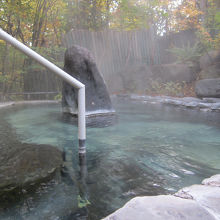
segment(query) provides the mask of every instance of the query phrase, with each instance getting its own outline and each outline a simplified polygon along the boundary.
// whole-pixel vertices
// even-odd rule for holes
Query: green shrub
[[[62,98],[62,94],[61,93],[57,94],[54,98],[54,100],[61,100]]]
[[[164,83],[160,83],[160,82],[156,80],[152,80],[151,83],[151,87],[146,90],[146,94],[147,93],[158,95],[162,95],[177,96],[183,95],[183,90],[186,84],[185,82],[172,82],[172,81]]]
[[[167,51],[171,52],[173,55],[177,57],[177,61],[180,62],[184,63],[189,62],[196,62],[200,58],[203,53],[203,49],[200,43],[198,42],[191,46],[189,42],[188,43],[187,45],[182,47],[183,48],[174,47],[170,49],[167,49]]]

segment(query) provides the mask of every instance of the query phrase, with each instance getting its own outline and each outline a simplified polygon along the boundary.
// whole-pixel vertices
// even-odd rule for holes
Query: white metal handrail
[[[46,68],[59,76],[65,81],[74,87],[78,89],[78,129],[79,149],[79,154],[83,154],[86,153],[85,141],[86,139],[86,131],[85,110],[85,85],[80,82],[71,76],[55,65],[43,57],[38,54],[34,51],[17,40],[8,34],[0,28],[0,39],[1,39],[7,42],[19,50],[39,63]]]

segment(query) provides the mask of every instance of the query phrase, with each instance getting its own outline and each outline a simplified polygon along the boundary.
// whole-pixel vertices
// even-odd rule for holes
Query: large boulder
[[[0,196],[3,197],[6,193],[6,195],[11,192],[19,191],[23,188],[27,188],[34,184],[39,183],[43,181],[48,180],[62,167],[63,161],[62,156],[62,152],[56,148],[48,145],[35,145],[22,143],[18,142],[14,142],[13,146],[7,146],[7,144],[2,143],[0,147],[1,152],[0,159]]]
[[[152,66],[151,69],[152,72],[154,77],[155,78],[159,79],[163,83],[172,81],[173,82],[183,82],[189,83],[195,80],[196,78],[196,73],[198,70],[198,66],[192,63],[173,63],[171,64],[165,64]]]
[[[116,211],[102,220],[134,220],[143,220],[147,219],[154,220],[165,220],[163,219],[176,220],[182,219],[191,220],[220,220],[220,208],[219,204],[220,200],[220,175],[216,175],[208,179],[205,179],[202,183],[202,185],[194,185],[187,187],[183,188],[173,195],[147,196],[140,197],[136,197],[132,199],[128,202],[121,208]]]
[[[65,54],[64,71],[65,71],[72,76],[77,79],[85,85],[86,91],[86,114],[89,115],[95,114],[98,112],[99,114],[113,112],[112,104],[104,81],[98,69],[94,59],[91,53],[86,49],[79,46],[73,46],[66,50]],[[68,84],[69,83],[64,82],[63,85],[62,97],[62,101],[63,111],[70,114],[77,115],[78,109],[78,101],[77,90]]]
[[[198,75],[200,80],[196,82],[195,89],[195,91],[198,97],[220,97],[220,51],[210,51],[200,58],[200,65],[201,71]]]
[[[197,96],[200,97],[208,97],[219,98],[220,96],[220,78],[215,78],[217,79],[205,79],[197,81],[195,87],[195,91]]]
[[[162,220],[166,219],[173,220],[180,220],[184,219],[189,220],[217,220],[212,215],[193,200],[183,199],[170,195],[159,195],[161,196],[137,197],[126,203],[125,206],[103,219],[104,220],[147,220],[145,219],[154,220]]]
[[[175,195],[181,198],[186,199],[192,199],[198,203],[201,207],[208,208],[213,215],[216,216],[217,219],[220,219],[220,204],[219,206],[220,198],[220,187],[211,186],[207,185],[191,185],[193,186],[186,187],[178,191]]]

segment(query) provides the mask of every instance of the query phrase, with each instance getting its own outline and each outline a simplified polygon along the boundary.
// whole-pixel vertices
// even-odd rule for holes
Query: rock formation
[[[47,145],[37,145],[21,143],[17,141],[9,145],[1,142],[0,151],[1,149],[0,164],[0,194],[2,201],[7,200],[8,196],[16,192],[20,192],[24,188],[28,188],[34,185],[50,179],[55,173],[61,169],[63,162],[62,156],[62,152],[54,147]]]
[[[86,114],[89,115],[103,114],[110,113],[114,111],[112,107],[111,101],[104,81],[100,73],[99,72],[95,62],[90,52],[86,49],[79,46],[73,46],[65,51],[65,56],[64,71],[65,71],[72,76],[84,84],[86,89]],[[63,111],[70,114],[77,115],[77,102],[78,104],[77,90],[65,82],[63,83],[62,100]]]
[[[199,97],[210,97],[219,98],[220,96],[220,51],[211,51],[203,55],[200,59],[200,65],[201,71],[198,75],[200,80],[196,82],[195,89],[196,95]]]
[[[149,219],[152,220],[162,220],[166,219],[173,220],[185,219],[192,220],[216,220],[220,219],[220,208],[219,204],[220,200],[220,175],[216,175],[208,179],[205,179],[202,183],[202,185],[195,185],[188,187],[182,189],[173,195],[148,196],[140,197],[136,197],[131,200],[122,207],[107,217],[102,220],[134,220],[132,219],[141,220]]]
[[[220,51],[218,50],[212,50],[214,51],[210,51],[206,53],[201,57],[199,61],[200,69],[202,70],[207,69],[207,67],[211,66],[216,63],[220,62]]]
[[[205,79],[197,81],[195,87],[195,91],[198,97],[209,97],[220,98],[220,78],[215,78],[217,79]]]

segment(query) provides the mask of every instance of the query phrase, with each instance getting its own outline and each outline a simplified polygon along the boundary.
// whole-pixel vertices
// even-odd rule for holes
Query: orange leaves
[[[202,13],[196,6],[196,4],[195,0],[186,0],[174,10],[173,14],[176,21],[176,23],[174,26],[175,30],[181,30],[198,28],[198,26],[200,22],[199,18]]]
[[[198,38],[199,38],[201,43],[207,48],[218,49],[220,48],[220,33],[216,34],[218,35],[213,36],[212,37],[210,33],[209,33],[205,27],[201,26],[198,29],[197,34]]]

